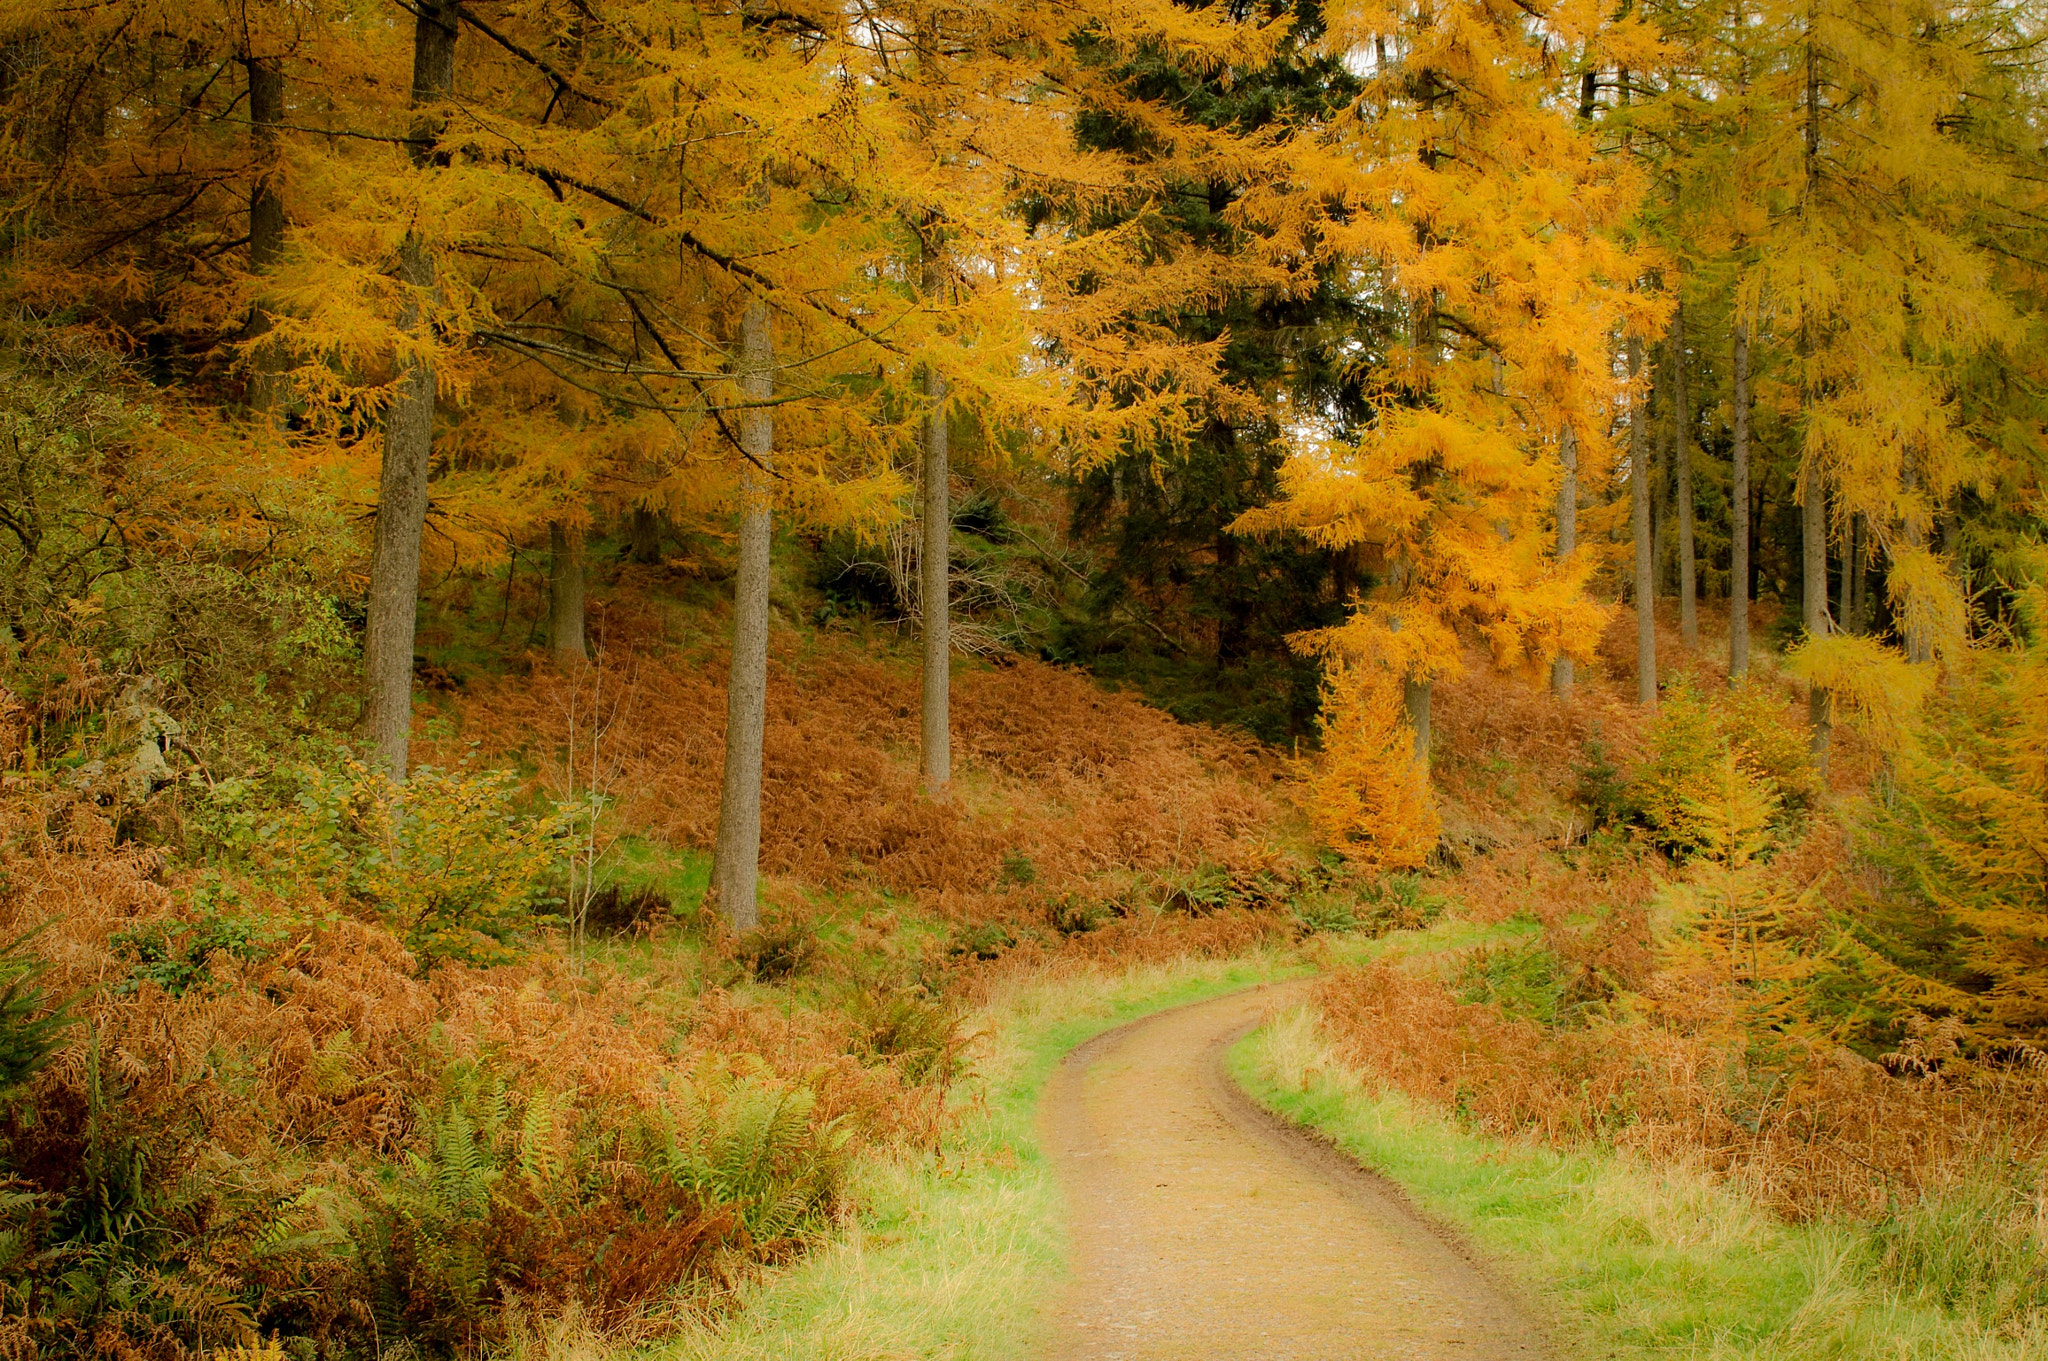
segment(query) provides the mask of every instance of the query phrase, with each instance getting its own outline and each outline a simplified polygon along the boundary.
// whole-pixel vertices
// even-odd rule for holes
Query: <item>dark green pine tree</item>
[[[1223,364],[1230,385],[1247,399],[1232,411],[1212,410],[1195,440],[1172,448],[1136,447],[1081,477],[1072,494],[1073,531],[1094,562],[1087,590],[1047,650],[1113,678],[1131,680],[1180,717],[1236,724],[1272,741],[1311,731],[1318,700],[1317,666],[1290,652],[1287,635],[1340,622],[1344,598],[1361,586],[1349,554],[1319,549],[1298,538],[1241,539],[1226,529],[1242,512],[1274,498],[1285,449],[1283,420],[1312,420],[1343,436],[1368,414],[1357,377],[1373,367],[1397,319],[1375,311],[1327,272],[1305,290],[1238,288],[1215,306],[1162,319],[1190,340],[1209,341],[1228,334]],[[1322,26],[1317,0],[1256,4],[1231,0],[1234,16],[1246,23],[1293,17],[1293,40],[1266,69],[1200,76],[1158,59],[1129,67],[1130,89],[1214,127],[1287,137],[1332,115],[1356,95],[1357,81],[1340,63],[1309,51]],[[1229,217],[1244,185],[1218,181],[1179,184],[1143,209],[1158,224],[1158,249],[1234,253],[1258,248]],[[1142,136],[1127,124],[1102,116],[1083,126],[1091,145],[1144,155]]]

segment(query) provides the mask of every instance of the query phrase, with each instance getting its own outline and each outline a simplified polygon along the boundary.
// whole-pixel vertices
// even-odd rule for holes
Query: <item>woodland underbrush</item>
[[[264,1335],[296,1355],[444,1353],[490,1341],[509,1297],[550,1309],[574,1305],[609,1328],[650,1329],[678,1309],[703,1308],[753,1264],[785,1258],[843,1214],[846,1162],[866,1145],[937,1139],[951,1066],[905,1058],[857,1014],[745,1000],[651,954],[631,971],[541,947],[492,968],[447,959],[427,971],[386,924],[341,904],[295,902],[267,893],[260,880],[182,867],[158,849],[118,840],[104,809],[67,795],[14,790],[6,796],[0,930],[11,940],[20,1001],[62,1001],[25,1079],[6,1094],[0,1271],[8,1355],[187,1356]]]
[[[768,746],[765,927],[736,937],[701,902],[721,756],[716,662],[660,647],[456,692],[419,722],[421,762],[402,793],[345,754],[302,741],[238,770],[137,726],[171,721],[146,697],[45,687],[11,703],[0,819],[0,1144],[1,1355],[187,1358],[254,1342],[293,1357],[436,1356],[652,1339],[728,1317],[758,1295],[755,1282],[871,1220],[897,1184],[875,1170],[958,1148],[961,1081],[987,1060],[967,1021],[1034,979],[1115,977],[1176,961],[1232,958],[1327,931],[1390,930],[1441,910],[1415,881],[1361,887],[1332,863],[1270,841],[1284,820],[1271,761],[1242,741],[1183,726],[1071,674],[1029,663],[964,675],[956,703],[961,792],[948,803],[916,798],[909,669],[840,641],[779,636]]]
[[[1414,960],[1385,959],[1335,971],[1317,986],[1312,1007],[1324,1041],[1347,1069],[1476,1133],[1588,1156],[1621,1157],[1710,1179],[1783,1223],[1845,1226],[1859,1280],[2009,1332],[2048,1320],[2048,1064],[2038,1039],[2004,1023],[2028,994],[1998,1010],[1998,980],[1958,969],[1946,943],[1966,934],[1940,903],[1956,887],[1915,846],[1968,844],[1930,818],[1911,753],[1895,757],[1838,728],[1835,776],[1824,793],[1787,692],[1767,680],[1730,692],[1705,677],[1680,677],[1648,720],[1591,687],[1566,705],[1531,689],[1443,707],[1456,758],[1441,778],[1455,803],[1445,847],[1461,864],[1445,886],[1474,920],[1500,922],[1512,937]]]
[[[1024,659],[958,670],[952,704],[956,790],[944,801],[917,796],[917,675],[904,664],[829,635],[776,631],[771,651],[762,854],[772,915],[799,918],[819,892],[914,911],[950,924],[950,953],[987,961],[1022,950],[1019,960],[1074,953],[1132,960],[1175,957],[1193,949],[1223,954],[1322,925],[1320,896],[1343,878],[1335,862],[1316,858],[1290,829],[1282,763],[1256,744],[1213,729],[1185,725],[1131,697],[1107,692],[1079,673]],[[609,673],[537,671],[516,681],[480,680],[448,705],[449,721],[427,749],[446,761],[468,754],[528,771],[536,789],[564,786],[575,727],[571,714],[602,711],[594,786],[620,827],[663,844],[708,846],[716,823],[724,704],[722,655],[654,646],[607,658]]]

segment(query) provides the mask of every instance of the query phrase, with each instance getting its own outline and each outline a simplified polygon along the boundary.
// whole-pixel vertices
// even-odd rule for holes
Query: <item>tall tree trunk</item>
[[[1694,491],[1691,454],[1693,443],[1692,415],[1687,384],[1687,354],[1682,305],[1674,313],[1671,340],[1673,368],[1673,440],[1678,587],[1682,643],[1690,650],[1698,647],[1697,583],[1698,579],[1695,548]]]
[[[1560,565],[1568,563],[1575,549],[1578,488],[1577,477],[1577,443],[1575,430],[1567,425],[1560,434],[1559,449],[1562,471],[1557,503],[1557,555]],[[1570,695],[1574,681],[1574,665],[1570,656],[1561,654],[1553,661],[1552,684],[1554,692],[1563,697]]]
[[[579,537],[570,535],[559,520],[548,524],[550,555],[549,577],[550,599],[547,646],[557,663],[582,662],[588,659],[585,643],[585,584],[582,545]]]
[[[1834,615],[1837,631],[1854,633],[1854,565],[1857,517],[1843,509],[1840,513],[1841,550],[1836,595],[1838,606]]]
[[[1732,382],[1733,392],[1733,437],[1730,503],[1731,519],[1730,611],[1729,626],[1729,676],[1732,684],[1746,679],[1750,647],[1749,613],[1751,589],[1750,544],[1751,493],[1750,486],[1750,359],[1747,323],[1737,320],[1733,328]]]
[[[1242,559],[1242,544],[1225,524],[1216,528],[1214,536],[1214,551],[1220,611],[1217,623],[1215,665],[1219,669],[1242,661],[1249,651],[1249,634],[1254,612],[1252,603],[1240,587],[1239,575]]]
[[[759,927],[757,892],[761,827],[762,767],[767,671],[771,537],[772,529],[766,468],[773,465],[772,408],[759,404],[740,413],[742,447],[751,458],[741,469],[738,565],[722,791],[713,865],[713,892],[718,906],[734,929],[745,931]],[[766,403],[773,395],[773,348],[766,302],[756,301],[749,305],[742,322],[741,392],[749,402]]]
[[[1802,489],[1803,620],[1810,639],[1824,638],[1828,633],[1826,553],[1826,490],[1817,460],[1808,457]],[[1809,8],[1804,59],[1804,169],[1806,194],[1810,197],[1818,182],[1819,92],[1818,55]],[[1832,700],[1828,690],[1815,686],[1810,692],[1811,747],[1824,791],[1826,783],[1832,722]],[[1803,409],[1810,415],[1814,406],[1810,368],[1812,345],[1806,322],[1802,320],[1799,341]]]
[[[1870,627],[1870,614],[1868,600],[1868,537],[1864,517],[1857,515],[1852,522],[1853,539],[1851,544],[1852,572],[1850,582],[1851,602],[1848,615],[1844,622],[1845,627],[1855,633],[1867,633]]]
[[[1431,732],[1432,683],[1427,680],[1407,679],[1404,683],[1404,704],[1408,720],[1415,735],[1414,760],[1421,766],[1426,778],[1430,759]]]
[[[433,364],[421,354],[401,355],[395,394],[387,408],[365,640],[366,726],[376,763],[395,781],[403,782],[408,772],[413,647],[417,618],[421,542],[427,505],[436,391]],[[452,89],[458,17],[456,0],[421,0],[416,10],[412,106],[417,111],[407,143],[414,166],[423,168],[433,161],[439,123],[423,109],[445,98]],[[424,241],[410,230],[399,246],[398,277],[408,288],[397,320],[401,332],[416,334],[423,324],[422,301],[432,294],[436,265]]]
[[[1808,638],[1819,639],[1829,635],[1826,495],[1818,467],[1808,466],[1802,495],[1803,621]],[[1824,780],[1827,773],[1832,721],[1831,694],[1824,689],[1815,686],[1810,693],[1811,747],[1815,763]]]
[[[927,795],[940,795],[950,784],[950,558],[949,439],[945,378],[934,368],[926,369],[928,403],[923,474],[923,541],[920,555],[922,646],[921,780]]]
[[[921,784],[927,796],[940,796],[950,784],[950,596],[951,580],[950,433],[946,406],[947,386],[943,373],[928,363],[925,372],[927,406],[923,460],[922,544],[920,551],[921,673]],[[937,298],[946,288],[946,274],[936,215],[927,215],[920,236],[923,257],[921,287],[925,298]]]
[[[1646,394],[1638,392],[1632,407],[1629,432],[1631,515],[1635,575],[1634,588],[1637,629],[1638,702],[1645,707],[1655,707],[1658,693],[1654,608],[1655,598],[1655,566],[1651,516],[1651,445]],[[1641,340],[1631,336],[1627,343],[1627,360],[1630,377],[1639,377],[1642,366]]]
[[[281,62],[275,57],[261,58],[251,55],[244,59],[247,72],[252,148],[261,166],[251,189],[249,211],[249,264],[252,275],[267,275],[282,258],[285,222],[284,205],[278,186],[278,127],[283,118],[284,86]],[[246,395],[251,410],[274,421],[280,417],[283,362],[274,345],[264,345],[253,352]],[[272,329],[272,318],[260,300],[251,310],[245,329],[246,338],[256,340]]]

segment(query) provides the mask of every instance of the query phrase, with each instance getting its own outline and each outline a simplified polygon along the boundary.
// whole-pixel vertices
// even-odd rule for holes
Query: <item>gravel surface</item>
[[[1395,1187],[1253,1105],[1222,1070],[1229,1046],[1300,986],[1283,985],[1173,1009],[1110,1032],[1073,1051],[1052,1079],[1041,1118],[1042,1132],[1069,1200],[1075,1271],[1053,1331],[1051,1361],[1169,1358],[1208,1361],[1313,1361],[1460,1358],[1464,1361],[1537,1361],[1548,1354],[1540,1331],[1514,1301],[1451,1237],[1421,1217]]]

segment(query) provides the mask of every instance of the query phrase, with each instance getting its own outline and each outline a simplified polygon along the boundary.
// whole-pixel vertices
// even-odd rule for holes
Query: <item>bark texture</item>
[[[1732,379],[1733,421],[1731,484],[1731,545],[1729,643],[1729,676],[1732,685],[1746,678],[1749,658],[1750,542],[1750,360],[1747,325],[1739,320],[1733,327]]]
[[[278,58],[246,57],[251,142],[260,168],[249,194],[249,265],[252,274],[265,275],[276,266],[283,254],[285,219],[283,199],[278,183],[278,128],[284,112],[284,79]],[[281,357],[272,344],[252,351],[247,396],[251,410],[275,420],[282,404]],[[262,302],[252,308],[245,329],[245,338],[255,341],[270,331],[274,322]]]
[[[1634,587],[1637,627],[1638,703],[1653,708],[1657,701],[1657,667],[1654,610],[1655,598],[1655,562],[1651,520],[1651,443],[1645,399],[1639,394],[1632,412],[1629,434],[1631,505],[1631,528],[1634,552]],[[1628,364],[1631,377],[1639,376],[1642,365],[1641,340],[1631,337],[1628,343]]]
[[[1568,563],[1575,550],[1578,488],[1577,475],[1577,438],[1574,430],[1568,426],[1560,434],[1559,449],[1562,472],[1556,508],[1557,528],[1557,556],[1560,564]],[[1562,697],[1570,695],[1574,682],[1574,662],[1568,655],[1560,655],[1553,660],[1552,683],[1554,692]]]
[[[1838,529],[1841,539],[1841,551],[1839,560],[1834,618],[1837,632],[1854,633],[1854,590],[1853,567],[1856,549],[1857,516],[1843,511]]]
[[[1850,603],[1844,625],[1848,630],[1857,633],[1867,633],[1872,625],[1868,599],[1868,574],[1869,538],[1863,517],[1857,516],[1853,523],[1854,532],[1851,541],[1851,556],[1853,567],[1850,582]]]
[[[718,906],[735,930],[750,931],[760,926],[757,901],[768,644],[770,552],[772,528],[766,469],[772,466],[773,424],[771,409],[763,404],[740,413],[740,443],[751,460],[742,468],[733,643],[728,685],[727,724],[719,820],[714,851],[713,892]],[[773,395],[773,353],[767,304],[758,301],[748,307],[742,322],[741,391],[748,401],[766,403]]]
[[[436,398],[435,375],[430,359],[414,353],[400,358],[396,391],[386,413],[365,642],[366,727],[374,759],[392,780],[403,782],[408,772],[414,634],[416,629],[421,541],[426,511]],[[416,12],[412,106],[421,112],[414,120],[407,146],[416,167],[433,162],[439,124],[426,110],[452,90],[458,13],[454,0],[423,0]],[[423,325],[422,300],[432,295],[436,265],[426,242],[410,231],[399,247],[398,277],[409,288],[397,322],[402,332],[417,333]]]
[[[1687,382],[1687,357],[1682,307],[1674,314],[1671,344],[1673,379],[1672,406],[1678,589],[1681,637],[1687,649],[1698,648],[1697,574],[1693,494],[1691,410]]]
[[[658,565],[661,561],[663,526],[661,516],[654,510],[642,506],[633,508],[628,519],[629,554],[633,562],[645,565]]]
[[[585,584],[582,545],[580,538],[569,533],[560,521],[550,521],[549,526],[550,567],[549,572],[550,603],[547,646],[557,663],[582,662],[588,659],[585,642]]]
[[[1831,632],[1828,599],[1826,494],[1817,469],[1808,468],[1802,494],[1803,623],[1808,637],[1819,640]],[[1823,781],[1827,773],[1832,721],[1832,697],[1827,690],[1815,686],[1810,694],[1811,750]]]
[[[950,783],[950,459],[945,377],[935,370],[927,370],[928,410],[923,465],[922,543],[920,557],[922,680],[921,785],[929,796],[942,793]]]
[[[1428,681],[1410,680],[1404,682],[1404,702],[1407,716],[1415,735],[1415,761],[1427,770],[1430,760],[1432,684]]]

